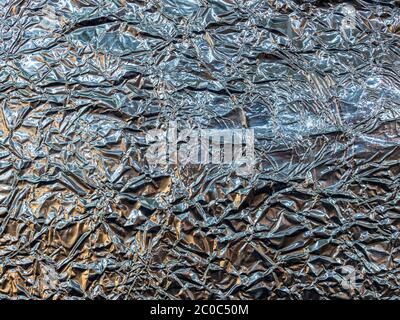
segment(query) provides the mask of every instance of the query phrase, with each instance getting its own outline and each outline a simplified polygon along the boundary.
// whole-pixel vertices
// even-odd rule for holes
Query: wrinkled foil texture
[[[400,295],[399,251],[400,206],[399,184],[400,158],[399,3],[395,1],[162,0],[158,1],[124,0],[0,0],[0,299],[365,299],[397,299]],[[240,176],[225,166],[206,165],[151,167],[144,158],[147,131],[165,126],[172,119],[181,127],[229,129],[254,129],[256,162],[252,176]],[[344,5],[356,9],[352,26],[343,26]],[[352,285],[343,285],[347,270],[355,270]]]

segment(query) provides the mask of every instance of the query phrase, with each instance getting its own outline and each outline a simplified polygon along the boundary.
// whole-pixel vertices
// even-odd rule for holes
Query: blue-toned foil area
[[[398,1],[161,0],[157,1],[123,0],[0,0],[0,299],[359,299],[397,299],[400,294],[400,195],[399,190],[400,118],[400,10]],[[210,164],[151,166],[144,155],[149,146],[145,134],[153,129],[164,129],[173,120],[181,130],[190,126],[206,129],[254,129],[255,172],[241,177],[230,166]]]

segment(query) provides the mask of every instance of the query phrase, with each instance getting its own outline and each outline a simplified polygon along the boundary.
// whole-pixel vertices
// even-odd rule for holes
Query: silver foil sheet
[[[400,10],[398,1],[163,0],[157,1],[125,0],[0,0],[0,299],[258,299],[397,299],[400,294],[399,251],[400,205],[399,180],[400,136],[400,62]],[[144,156],[152,144],[145,136],[153,130],[167,130],[172,122],[179,132],[190,127],[199,130],[251,130],[254,134],[254,160],[251,174],[240,175],[230,164],[194,163],[152,163]],[[177,144],[183,148],[188,140],[182,139]]]

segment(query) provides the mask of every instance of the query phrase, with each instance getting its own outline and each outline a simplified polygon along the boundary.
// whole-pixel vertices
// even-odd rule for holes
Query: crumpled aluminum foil
[[[96,298],[121,299],[322,299],[341,298],[364,299],[384,298],[397,299],[400,294],[399,262],[400,195],[399,191],[400,125],[399,3],[395,1],[165,0],[1,0],[0,13],[0,299],[73,299]],[[227,167],[206,165],[151,168],[143,157],[148,130],[164,127],[170,121],[176,121],[179,127],[254,129],[256,162],[252,176],[239,176]]]

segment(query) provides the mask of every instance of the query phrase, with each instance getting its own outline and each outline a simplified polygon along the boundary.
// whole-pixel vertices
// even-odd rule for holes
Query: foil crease
[[[399,161],[400,152],[399,3],[395,1],[166,0],[154,1],[127,0],[0,0],[0,299],[395,299],[399,297],[400,228]],[[226,167],[204,165],[151,168],[143,156],[146,131],[163,127],[173,119],[179,127],[254,129],[256,161],[254,175],[243,177]],[[352,272],[351,284],[344,282]]]

